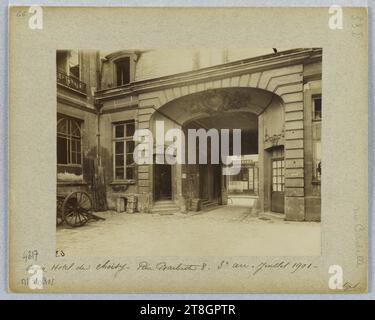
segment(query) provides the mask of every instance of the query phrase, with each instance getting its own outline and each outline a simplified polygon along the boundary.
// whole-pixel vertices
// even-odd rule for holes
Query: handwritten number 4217
[[[18,10],[16,13],[16,17],[29,17],[28,20],[28,27],[33,30],[38,29],[43,29],[43,10],[41,6],[33,5],[35,6],[30,6],[28,10]]]
[[[28,11],[26,10],[21,10],[16,12],[16,17],[26,17],[28,15]]]

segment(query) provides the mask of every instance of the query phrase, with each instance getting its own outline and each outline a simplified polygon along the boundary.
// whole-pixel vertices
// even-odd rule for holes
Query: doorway
[[[155,164],[154,169],[154,197],[155,201],[162,200],[171,200],[172,198],[172,174],[171,165],[165,164]]]
[[[271,174],[272,178],[271,189],[271,211],[279,213],[284,213],[284,206],[285,200],[284,185],[285,181],[284,176],[284,166],[285,168],[284,159],[284,148],[277,148],[273,150],[271,164],[272,162]]]
[[[221,165],[216,164],[212,164],[208,165],[206,164],[204,165],[199,165],[199,175],[200,179],[199,186],[199,197],[203,200],[220,203],[221,201],[221,182],[222,172]]]

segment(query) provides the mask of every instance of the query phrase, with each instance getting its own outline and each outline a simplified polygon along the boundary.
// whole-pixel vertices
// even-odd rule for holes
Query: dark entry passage
[[[171,177],[172,179],[171,172],[171,166],[166,164],[155,164],[154,171],[154,192],[155,200],[171,200],[172,198],[172,186]]]

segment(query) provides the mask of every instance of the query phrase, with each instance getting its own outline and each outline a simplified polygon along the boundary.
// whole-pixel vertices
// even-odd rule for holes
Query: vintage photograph
[[[58,6],[16,6],[9,9],[9,203],[8,250],[9,288],[14,292],[63,293],[357,293],[368,291],[368,58],[367,7],[248,7],[188,8],[82,7]]]
[[[57,120],[56,129],[57,190],[56,199],[56,248],[71,256],[319,256],[321,252],[321,190],[322,170],[321,134],[322,126],[322,48],[203,49],[93,50],[68,49],[56,51]]]

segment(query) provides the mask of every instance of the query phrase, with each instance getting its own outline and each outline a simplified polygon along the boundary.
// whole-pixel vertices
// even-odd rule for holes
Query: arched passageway
[[[184,96],[171,101],[159,108],[153,115],[151,119],[151,127],[156,136],[156,123],[162,123],[165,131],[172,129],[179,129],[183,131],[185,153],[183,163],[170,165],[157,163],[153,165],[153,201],[171,200],[176,204],[190,210],[200,210],[213,205],[227,204],[228,193],[233,192],[236,179],[245,179],[242,184],[247,183],[248,191],[250,183],[255,195],[260,197],[261,207],[268,207],[278,212],[284,212],[284,203],[283,152],[284,144],[281,138],[264,151],[264,122],[269,123],[266,134],[274,136],[283,132],[284,118],[283,104],[281,98],[269,91],[251,88],[222,88],[208,90]],[[228,160],[221,157],[219,163],[212,161],[216,154],[223,155],[221,131],[229,130],[229,160],[236,156],[241,163],[245,165],[251,155],[256,169],[250,177],[248,168],[237,172],[235,176],[223,174],[224,162]],[[188,157],[190,144],[189,133],[203,129],[207,133],[216,131],[219,138],[218,146],[212,143],[212,136],[208,134],[202,137],[196,137],[197,163],[190,163]],[[233,135],[234,130],[241,130],[240,154],[233,149],[234,140]],[[206,153],[207,163],[199,163],[199,154]],[[207,140],[207,147],[202,149],[201,138]],[[174,141],[164,141],[165,150]],[[154,153],[156,157],[161,148],[155,146]],[[278,170],[273,170],[273,165]]]

